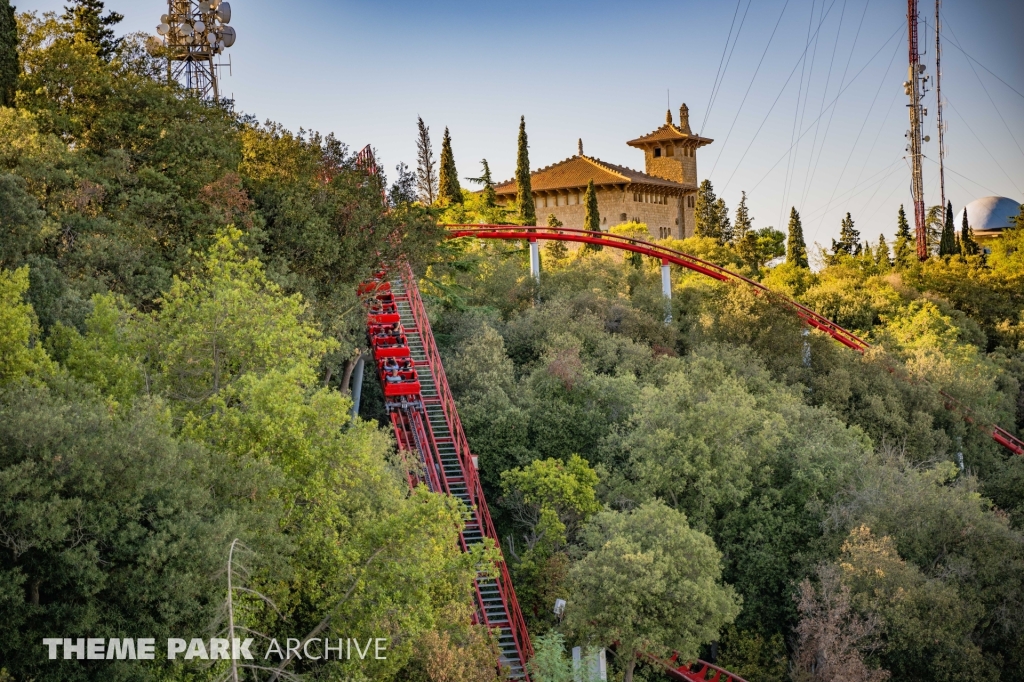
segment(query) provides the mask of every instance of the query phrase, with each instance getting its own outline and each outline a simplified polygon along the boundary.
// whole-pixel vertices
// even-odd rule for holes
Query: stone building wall
[[[635,192],[628,186],[625,191],[618,189],[598,189],[598,208],[601,219],[601,228],[606,231],[612,226],[625,222],[634,221],[646,223],[653,238],[691,236],[693,232],[693,209],[687,207],[689,202],[686,197]],[[568,229],[583,229],[585,218],[584,190],[558,193],[558,195],[535,196],[535,207],[538,225],[546,225],[549,214],[554,214]]]

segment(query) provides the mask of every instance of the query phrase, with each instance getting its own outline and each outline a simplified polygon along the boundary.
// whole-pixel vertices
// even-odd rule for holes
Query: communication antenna
[[[946,151],[944,141],[944,123],[942,113],[941,74],[941,50],[940,33],[941,27],[940,14],[941,0],[936,0],[935,7],[935,39],[936,43],[935,56],[936,67],[935,80],[937,127],[937,134],[941,204],[945,211],[946,201],[944,186],[944,158]]]
[[[910,100],[909,108],[910,128],[907,134],[909,144],[906,149],[911,154],[912,178],[912,197],[914,205],[917,251],[918,258],[925,261],[929,256],[928,238],[925,222],[925,213],[923,191],[922,156],[922,119],[926,112],[921,105],[922,98],[926,91],[925,65],[921,63],[918,42],[918,0],[908,0],[908,29],[909,57],[908,80],[904,82],[904,89]]]
[[[229,25],[231,18],[231,3],[221,0],[168,0],[168,12],[163,15],[156,31],[167,51],[169,81],[178,81],[181,85],[205,99],[219,100],[218,69],[221,65],[214,62],[215,58],[233,45],[236,39],[236,31]]]

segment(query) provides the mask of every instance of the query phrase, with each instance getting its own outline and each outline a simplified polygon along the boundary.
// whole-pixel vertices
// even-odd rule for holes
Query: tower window
[[[654,147],[654,154],[653,154],[655,158],[661,157],[661,151],[662,151],[660,147],[656,147],[655,149]]]
[[[666,156],[671,157],[675,156],[674,155],[674,149],[675,149],[674,145],[669,145],[671,146],[666,147]]]

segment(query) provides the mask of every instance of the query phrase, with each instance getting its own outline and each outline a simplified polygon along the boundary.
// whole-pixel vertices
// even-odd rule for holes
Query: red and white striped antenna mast
[[[918,42],[918,0],[908,0],[908,26],[909,60],[908,79],[904,84],[905,91],[910,98],[910,129],[907,135],[910,142],[906,150],[911,154],[912,177],[912,195],[914,207],[918,259],[924,260],[929,257],[928,237],[925,222],[925,212],[923,192],[922,153],[922,120],[924,113],[921,102],[925,89],[925,65],[921,63]]]
[[[941,77],[941,43],[940,39],[941,23],[940,16],[941,0],[936,0],[935,7],[935,60],[936,66],[935,79],[938,153],[939,161],[939,173],[941,205],[946,207],[946,198],[944,186],[944,158],[946,150],[944,144],[944,124],[942,112]]]

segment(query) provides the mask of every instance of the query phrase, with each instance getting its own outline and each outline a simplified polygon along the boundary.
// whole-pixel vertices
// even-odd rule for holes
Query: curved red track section
[[[496,225],[448,224],[448,238],[471,237],[482,239],[519,240],[551,240],[599,245],[637,253],[659,259],[664,263],[673,264],[721,281],[735,281],[765,292],[781,300],[797,314],[808,325],[827,334],[840,343],[861,353],[871,348],[869,343],[806,306],[772,291],[759,282],[697,257],[658,244],[604,232],[598,233],[576,229]],[[1024,455],[1024,442],[1000,426],[992,426],[990,435],[999,444],[1017,455]],[[951,396],[943,392],[943,396],[949,405],[964,414],[967,421],[974,423],[971,410]]]

